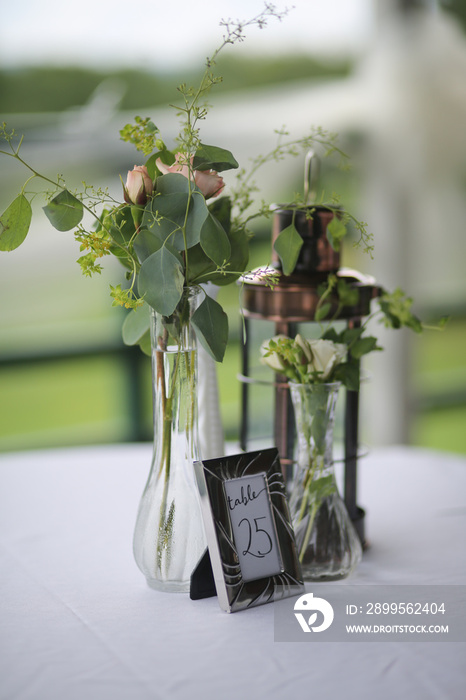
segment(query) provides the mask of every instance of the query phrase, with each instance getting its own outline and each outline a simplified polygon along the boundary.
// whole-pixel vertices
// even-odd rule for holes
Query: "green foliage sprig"
[[[359,301],[359,289],[333,273],[319,289],[319,298],[314,317],[320,326],[320,336],[318,340],[307,340],[298,335],[295,339],[279,336],[264,342],[261,348],[262,362],[287,377],[290,381],[300,384],[310,384],[336,381],[340,382],[350,390],[358,391],[360,382],[360,359],[371,352],[383,350],[376,337],[367,333],[370,322],[376,319],[387,328],[400,329],[404,327],[420,334],[426,328],[442,330],[448,321],[447,317],[442,318],[436,326],[426,326],[412,310],[413,299],[409,297],[398,287],[392,292],[381,289],[379,295],[373,301],[374,308],[361,325],[337,330],[334,324],[340,317],[345,307],[356,307]]]
[[[168,149],[158,128],[149,117],[136,117],[133,124],[126,124],[120,131],[121,140],[132,144],[147,159],[144,165],[135,167],[123,184],[124,202],[113,199],[106,189],[95,189],[82,182],[82,189],[71,191],[61,174],[53,179],[39,172],[22,158],[20,151],[23,140],[3,124],[0,130],[0,137],[8,147],[0,153],[21,163],[31,173],[20,193],[0,217],[0,250],[12,251],[24,242],[31,224],[32,214],[31,200],[38,195],[26,189],[31,179],[41,179],[50,189],[42,193],[47,203],[42,209],[54,228],[64,232],[73,230],[81,254],[77,260],[85,276],[101,273],[103,258],[112,253],[126,269],[127,289],[118,284],[109,288],[113,303],[131,309],[123,330],[124,341],[147,347],[149,306],[168,318],[176,310],[185,288],[211,282],[220,286],[231,283],[247,273],[251,220],[270,215],[270,208],[264,201],[252,211],[258,189],[254,177],[265,164],[298,154],[316,145],[322,148],[328,155],[337,153],[344,164],[348,157],[337,147],[336,136],[316,127],[302,139],[292,139],[284,127],[277,131],[278,143],[270,153],[253,158],[248,168],[241,168],[229,196],[223,196],[223,179],[217,174],[240,167],[232,153],[226,149],[200,142],[199,127],[209,113],[208,94],[222,80],[215,72],[217,57],[226,47],[244,40],[247,29],[253,26],[263,29],[272,18],[281,21],[289,10],[279,11],[272,3],[266,2],[263,11],[246,21],[228,19],[220,22],[224,32],[222,42],[206,62],[204,73],[197,87],[179,86],[180,103],[172,106],[176,111],[180,126],[175,149]],[[201,343],[216,360],[222,361],[228,335],[228,320],[220,305],[206,295],[196,313],[196,328]],[[280,252],[284,270],[293,269],[300,244],[291,226]],[[346,233],[346,224],[355,218],[345,213],[338,216],[328,230],[335,248]],[[361,223],[361,241],[368,247],[369,237]],[[212,191],[211,182],[219,183]],[[301,206],[297,197],[295,207]]]
[[[372,312],[359,327],[346,328],[338,332],[333,324],[345,306],[349,307],[356,306],[359,300],[359,290],[335,275],[330,275],[327,283],[322,290],[316,313],[316,320],[320,322],[321,328],[321,337],[326,340],[345,345],[347,349],[347,354],[345,360],[336,371],[336,378],[351,390],[357,390],[360,382],[360,361],[363,356],[375,351],[383,350],[378,344],[378,340],[375,336],[367,335],[367,330],[371,321],[378,320],[387,328],[398,329],[405,327],[417,333],[421,333],[426,326],[412,310],[413,300],[398,288],[391,292],[381,289],[379,294],[373,302],[374,308]],[[332,295],[336,295],[337,303],[335,310],[331,313],[332,305],[328,300]],[[444,318],[439,321],[438,329],[443,328],[448,319]]]

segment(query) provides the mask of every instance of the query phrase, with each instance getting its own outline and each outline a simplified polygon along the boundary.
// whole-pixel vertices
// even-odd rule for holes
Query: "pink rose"
[[[128,172],[126,183],[124,187],[124,197],[126,202],[130,204],[144,205],[147,201],[149,195],[152,194],[154,186],[152,179],[151,179],[145,166],[134,166],[133,170]]]
[[[207,171],[194,171],[195,184],[199,187],[206,199],[219,196],[223,190],[225,185],[222,177],[218,175],[217,171],[211,170]]]
[[[220,195],[225,186],[223,178],[214,170],[206,171],[202,171],[194,170],[194,182],[206,199]],[[189,168],[185,161],[185,156],[181,153],[177,153],[175,163],[171,166],[166,166],[159,158],[156,162],[158,169],[164,174],[175,173],[179,173],[188,178],[189,176]],[[192,164],[193,158],[190,159]]]

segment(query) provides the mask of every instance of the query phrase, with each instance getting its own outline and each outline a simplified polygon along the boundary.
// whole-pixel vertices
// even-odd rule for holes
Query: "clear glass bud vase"
[[[197,404],[197,352],[195,335],[190,321],[197,304],[199,292],[186,290],[175,312],[169,317],[153,312],[151,323],[152,369],[154,417],[154,446],[150,473],[141,499],[134,533],[133,548],[135,560],[151,587],[163,591],[184,592],[189,590],[191,574],[206,546],[198,493],[194,476],[193,462],[200,458],[199,451]]]
[[[290,508],[304,581],[327,581],[345,578],[351,573],[361,560],[362,550],[359,538],[351,522],[344,503],[339,494],[334,472],[333,455],[333,433],[335,412],[340,383],[290,384],[290,390],[295,416],[297,436],[297,468],[290,494]]]

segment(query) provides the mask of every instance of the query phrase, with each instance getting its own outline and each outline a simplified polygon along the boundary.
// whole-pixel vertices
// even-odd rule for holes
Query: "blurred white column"
[[[460,30],[449,17],[439,12],[411,8],[422,3],[380,1],[379,6],[380,29],[372,50],[360,68],[360,76],[371,96],[368,140],[363,169],[366,182],[362,212],[375,236],[375,257],[372,269],[378,281],[391,290],[400,285],[421,307],[466,302],[466,276],[463,269],[466,258],[464,175],[466,168],[466,41]],[[378,445],[408,441],[412,383],[411,379],[410,332],[391,331],[380,337],[386,351],[370,358],[367,364],[374,374],[368,393],[366,422],[370,427],[370,441]]]

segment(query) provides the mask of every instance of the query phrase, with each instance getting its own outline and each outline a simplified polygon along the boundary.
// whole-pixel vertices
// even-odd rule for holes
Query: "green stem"
[[[319,456],[320,458],[320,469],[321,475],[325,465],[324,460],[324,456],[318,453],[315,447],[311,456],[310,461],[303,484],[303,496],[297,522],[301,522],[304,518],[310,506],[312,500],[313,500],[303,541],[299,553],[299,561],[303,561],[309,542],[316,515],[323,501],[323,496],[319,495],[319,491],[311,488],[315,480],[317,470],[319,466]]]
[[[19,155],[19,151],[23,138],[22,137],[18,148],[11,153],[6,151],[0,150],[0,154],[4,154],[17,160],[29,170],[32,174],[23,187],[23,191],[27,183],[35,177],[37,177],[51,184],[57,188],[65,188],[65,183],[60,183],[59,181],[53,180],[37,171],[30,165]],[[129,257],[133,267],[133,282],[130,289],[133,289],[135,277],[137,273],[137,268],[138,262],[127,247],[124,246],[114,239],[110,231],[100,220],[99,216],[83,201],[81,196],[79,200],[86,211],[94,217],[101,225],[115,246],[126,253]]]
[[[309,542],[314,522],[319,506],[317,503],[314,503],[312,507],[302,545],[299,554],[299,559],[300,563],[303,563],[304,558]]]
[[[167,385],[166,368],[164,362],[164,345],[166,348],[166,340],[159,339],[159,344],[163,346],[161,351],[156,351],[157,389],[160,393],[160,410],[162,414],[162,446],[160,467],[157,478],[163,478],[163,489],[161,501],[157,547],[157,569],[161,572],[164,551],[169,551],[169,543],[175,515],[174,506],[168,503],[168,493],[171,471],[173,423],[175,419],[174,411],[185,410],[185,406],[180,400],[179,393],[181,389],[181,369],[185,365],[188,382],[189,400],[186,415],[181,417],[184,421],[184,428],[188,443],[192,438],[193,434],[195,407],[192,400],[194,392],[195,377],[194,372],[195,350],[183,349],[185,339],[184,336],[189,326],[189,299],[187,296],[177,312],[180,324],[179,337],[177,341],[178,347],[167,393]]]

